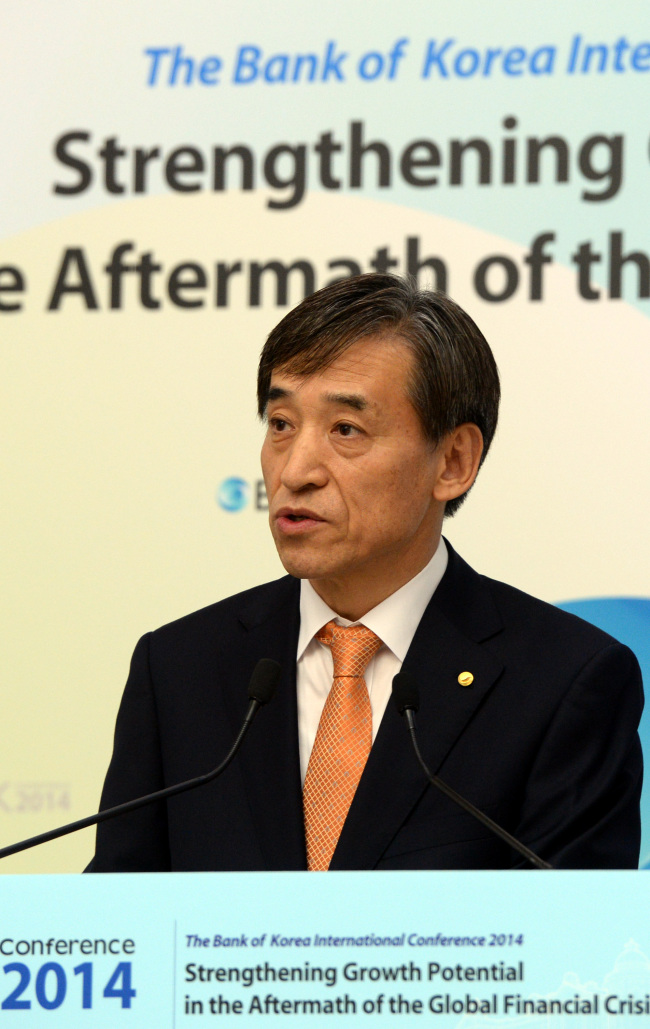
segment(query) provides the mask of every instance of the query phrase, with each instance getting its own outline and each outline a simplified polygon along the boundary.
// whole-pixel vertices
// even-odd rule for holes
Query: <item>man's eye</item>
[[[281,432],[285,431],[288,427],[288,422],[281,418],[269,418],[269,424],[272,430],[277,432]]]
[[[341,436],[348,437],[353,435],[359,431],[356,427],[351,425],[347,423],[341,423],[336,426],[336,430]]]

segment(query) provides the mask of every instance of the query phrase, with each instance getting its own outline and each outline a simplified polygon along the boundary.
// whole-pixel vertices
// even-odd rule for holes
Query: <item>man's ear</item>
[[[467,492],[472,485],[477,475],[483,448],[483,436],[477,425],[473,423],[463,423],[446,436],[437,447],[440,458],[440,467],[433,494],[436,500],[446,503]]]

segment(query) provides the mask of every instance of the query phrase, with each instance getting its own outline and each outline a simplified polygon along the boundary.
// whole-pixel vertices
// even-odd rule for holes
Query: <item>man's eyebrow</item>
[[[368,402],[366,398],[358,394],[330,393],[325,396],[325,400],[330,403],[351,408],[355,410],[362,411],[368,407]]]
[[[362,411],[368,407],[368,402],[366,398],[359,394],[335,393],[329,393],[324,395],[325,401],[335,405],[348,407],[358,411]],[[293,396],[293,391],[277,385],[269,388],[267,399],[267,403],[288,398]]]
[[[291,391],[279,386],[273,386],[269,388],[266,399],[266,402],[273,401],[285,398],[291,395]]]

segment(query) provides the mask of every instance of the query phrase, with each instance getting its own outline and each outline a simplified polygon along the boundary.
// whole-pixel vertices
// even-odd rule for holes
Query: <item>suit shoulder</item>
[[[212,631],[218,626],[225,630],[231,625],[240,621],[247,625],[251,625],[263,619],[269,611],[277,610],[278,607],[296,602],[299,595],[299,581],[289,575],[257,586],[233,595],[167,623],[150,634],[154,640],[163,639],[167,641]]]
[[[618,643],[614,638],[592,624],[576,616],[504,582],[478,573],[460,557],[446,541],[449,554],[448,568],[434,597],[458,625],[469,626],[471,634],[477,639],[500,635],[505,629],[505,635],[511,639],[516,638],[538,647],[546,642],[555,648],[564,641],[593,652]]]
[[[519,627],[522,632],[534,633],[538,640],[542,641],[546,638],[552,639],[556,642],[564,640],[580,643],[588,650],[594,652],[615,645],[624,649],[624,645],[602,629],[576,615],[503,582],[484,576],[479,576],[490,591],[506,625],[512,627]]]

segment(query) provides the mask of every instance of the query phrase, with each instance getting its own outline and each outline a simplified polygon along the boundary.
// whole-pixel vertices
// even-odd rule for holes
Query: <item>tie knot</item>
[[[382,640],[371,630],[362,625],[343,627],[331,620],[316,634],[316,638],[331,648],[334,666],[334,678],[351,677],[363,677],[369,663],[382,645]]]

